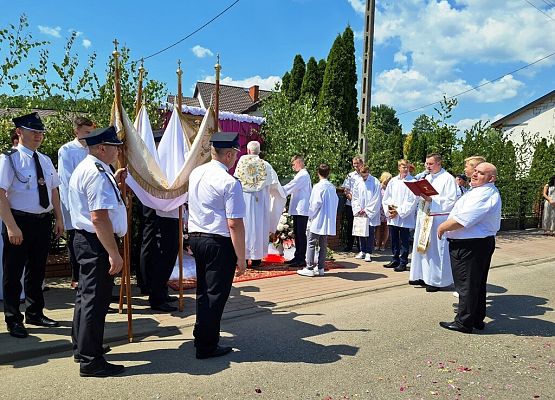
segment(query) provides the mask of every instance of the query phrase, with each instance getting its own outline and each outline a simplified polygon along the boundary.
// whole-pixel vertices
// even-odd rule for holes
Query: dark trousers
[[[72,339],[74,355],[81,357],[81,367],[94,366],[100,363],[104,360],[102,347],[104,334],[105,319],[112,296],[113,278],[108,272],[110,268],[108,254],[95,234],[82,231],[76,231],[74,241],[75,255],[80,268],[72,328]]]
[[[79,265],[76,259],[75,254],[73,243],[75,234],[75,229],[70,229],[66,230],[67,236],[67,246],[68,250],[69,262],[72,272],[72,281],[78,282],[79,272]]]
[[[144,293],[149,291],[151,286],[148,273],[149,266],[158,262],[159,251],[158,246],[158,239],[157,235],[159,230],[158,223],[158,217],[155,210],[143,205],[142,207],[143,217],[142,242],[141,247],[139,269],[137,276],[138,284]]]
[[[299,262],[305,262],[306,251],[307,245],[307,241],[306,232],[308,220],[308,216],[296,215],[292,215],[293,219],[295,243],[295,248],[294,259]]]
[[[45,275],[45,267],[50,246],[51,230],[51,215],[49,214],[40,218],[31,216],[24,216],[14,215],[15,222],[22,232],[23,240],[20,245],[10,244],[5,223],[2,227],[2,235],[4,243],[3,258],[3,280],[5,321],[9,323],[14,322],[23,322],[23,316],[19,310],[22,287],[21,278],[24,272],[24,285],[26,297],[26,308],[25,315],[33,317],[42,316],[45,303],[42,289],[42,285]]]
[[[401,265],[408,265],[409,243],[409,228],[405,228],[391,225],[389,227],[390,230],[391,244],[393,256],[393,261]]]
[[[459,301],[457,314],[455,320],[464,326],[469,328],[473,328],[475,324],[482,322],[486,315],[486,284],[492,256],[495,249],[495,237],[491,236],[486,238],[472,239],[448,239],[449,243],[449,250],[455,288],[459,295]]]
[[[200,237],[190,236],[190,246],[196,262],[197,285],[196,294],[196,320],[193,332],[194,338],[194,344],[198,352],[209,352],[215,349],[219,342],[220,323],[224,308],[230,292],[237,262],[237,258],[230,238],[224,237]]]
[[[180,244],[183,244],[178,240],[179,232],[179,220],[175,218],[158,217],[159,241],[157,248],[158,251],[156,259],[151,259],[147,267],[147,275],[150,286],[149,302],[152,306],[156,306],[166,302],[168,294],[167,283],[174,268]]]
[[[365,237],[359,237],[360,249],[361,252],[371,254],[374,252],[374,244],[375,226],[369,226],[369,236]]]
[[[345,205],[344,212],[345,217],[347,222],[346,241],[346,247],[349,251],[352,250],[352,249],[354,242],[355,237],[352,235],[353,225],[353,221],[354,217],[351,205]]]

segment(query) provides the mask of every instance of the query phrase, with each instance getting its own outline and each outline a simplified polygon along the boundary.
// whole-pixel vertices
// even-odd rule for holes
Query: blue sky
[[[413,120],[422,113],[434,115],[433,107],[407,113],[411,110],[486,82],[555,52],[555,0],[377,0],[373,76],[373,104],[388,104],[397,110],[405,132],[411,129]],[[176,59],[182,59],[184,95],[191,95],[196,80],[213,80],[216,53],[220,53],[224,83],[248,86],[258,84],[263,88],[271,88],[291,66],[294,56],[326,58],[334,38],[350,24],[356,35],[357,62],[360,69],[365,0],[240,0],[234,7],[209,26],[173,48],[144,62],[151,78],[164,82],[173,94],[176,90]],[[231,4],[234,0],[164,2],[84,1],[1,1],[0,28],[16,22],[22,13],[27,14],[34,39],[49,40],[52,59],[60,61],[66,39],[72,29],[80,32],[76,50],[83,63],[92,52],[97,53],[97,72],[103,77],[114,37],[131,49],[132,58],[137,59],[156,52],[187,35]],[[493,120],[507,114],[554,89],[555,55],[538,64],[460,97],[452,121],[464,129],[479,119]],[[27,62],[36,64],[38,57],[35,53]]]

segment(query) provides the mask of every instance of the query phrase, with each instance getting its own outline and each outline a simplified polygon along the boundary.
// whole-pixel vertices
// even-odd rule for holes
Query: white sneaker
[[[324,276],[325,272],[326,271],[322,268],[323,269],[319,269],[315,267],[313,271],[314,271],[314,276]]]
[[[366,254],[364,260],[366,262],[370,262],[372,261],[371,256],[370,254]]]
[[[452,293],[453,296],[457,298],[459,298],[459,293],[455,291],[455,292]]]
[[[365,253],[363,252],[358,253],[355,257],[355,259],[364,259],[365,255]]]
[[[296,273],[302,276],[313,277],[315,276],[314,270],[312,269],[308,269],[306,266],[305,268],[297,270]]]

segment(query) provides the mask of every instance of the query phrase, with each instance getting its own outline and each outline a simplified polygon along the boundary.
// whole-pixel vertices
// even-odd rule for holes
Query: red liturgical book
[[[420,196],[422,194],[429,196],[437,195],[438,193],[433,187],[430,182],[425,179],[414,181],[408,181],[404,182],[407,186],[416,196]]]

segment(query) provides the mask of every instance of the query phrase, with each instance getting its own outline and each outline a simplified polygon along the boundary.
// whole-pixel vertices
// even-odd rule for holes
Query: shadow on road
[[[233,288],[233,296],[241,295],[244,301],[251,299],[254,305],[261,308],[255,318],[245,317],[222,322],[222,332],[232,337],[224,337],[221,341],[221,345],[229,345],[235,348],[234,352],[224,357],[205,360],[196,360],[193,339],[187,339],[176,349],[160,349],[128,354],[113,354],[108,357],[111,362],[126,361],[140,362],[140,365],[128,367],[125,372],[125,376],[176,373],[186,373],[192,375],[211,375],[229,368],[232,363],[276,362],[280,363],[303,362],[313,364],[324,364],[336,362],[345,356],[354,356],[359,351],[357,347],[342,344],[332,345],[319,344],[317,336],[331,334],[341,330],[330,324],[316,325],[300,320],[306,315],[293,312],[278,311],[274,312],[266,308],[272,304],[255,302],[253,298],[243,295],[251,290],[247,288]],[[365,332],[364,329],[356,332]]]

